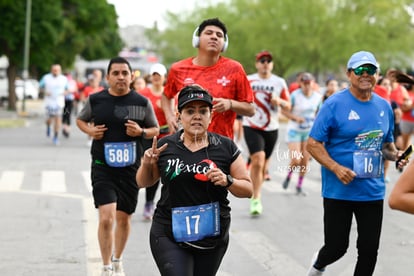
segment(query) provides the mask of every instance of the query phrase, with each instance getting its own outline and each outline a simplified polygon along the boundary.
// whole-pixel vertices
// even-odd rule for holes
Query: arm
[[[396,161],[401,154],[397,149],[394,143],[384,143],[382,149],[382,153],[384,158],[388,160],[395,161]]]
[[[174,99],[172,99],[168,98],[165,94],[162,94],[161,101],[161,106],[164,112],[170,132],[173,133],[175,133],[178,128],[177,120],[175,115],[174,112]]]
[[[271,103],[274,106],[279,106],[283,109],[282,110],[290,111],[292,106],[291,104],[290,97],[286,83],[284,83],[284,87],[281,91],[280,95],[278,96],[274,93],[272,94]]]
[[[295,95],[297,94],[291,94],[293,95],[289,96],[289,105],[281,110],[282,115],[283,115],[288,119],[295,122],[300,123],[298,124],[305,122],[305,118],[300,116],[294,115],[292,112],[293,109],[295,105],[294,103],[295,101]]]
[[[156,163],[152,164],[149,160],[143,161],[147,158],[145,156],[149,157],[150,153],[147,154],[147,150],[143,156],[141,160],[141,164],[137,172],[136,177],[136,181],[139,188],[144,188],[149,187],[155,184],[156,182],[160,177],[158,166]]]
[[[291,111],[293,107],[290,103],[290,106],[285,108],[282,108],[281,112],[284,116],[290,120],[295,121],[293,122],[301,123],[305,122],[305,118],[303,117],[294,115]]]
[[[159,148],[157,148],[157,139],[154,135],[153,140],[152,147],[147,149],[144,153],[141,160],[141,165],[138,170],[136,176],[136,181],[139,188],[143,188],[148,187],[154,185],[156,181],[160,178],[160,174],[158,166],[158,162],[159,154],[167,148],[168,144],[165,144]]]
[[[250,198],[253,192],[253,188],[251,180],[245,168],[245,162],[240,154],[236,159],[230,166],[230,174],[233,178],[233,183],[228,189],[234,196],[242,198]],[[206,173],[206,175],[214,185],[219,186],[225,187],[228,183],[227,176],[221,169],[217,168],[213,168]]]
[[[92,123],[87,122],[82,120],[78,118],[76,121],[76,123],[79,129],[90,136],[95,140],[99,140],[103,138],[104,134],[107,129],[105,126],[106,125],[96,125],[96,126]]]
[[[271,102],[272,105],[275,106],[279,106],[283,109],[281,110],[288,111],[290,114],[291,105],[290,100],[286,100],[281,98],[282,97],[272,97]]]
[[[126,134],[129,136],[133,137],[137,137],[141,136],[142,138],[149,139],[159,135],[159,127],[157,119],[154,110],[150,101],[148,100],[145,112],[145,116],[144,120],[141,124],[141,125],[136,122],[132,120],[128,120],[125,124],[126,128]]]
[[[403,112],[405,112],[409,111],[413,109],[413,103],[408,92],[403,85],[400,84],[401,93],[403,98],[403,102],[401,106],[400,107]]]
[[[414,174],[414,162],[410,162],[410,163],[406,169],[401,175],[397,181],[388,199],[389,206],[393,209],[398,210],[412,214],[414,214],[414,182],[412,178]]]
[[[100,125],[95,125],[91,123],[92,119],[92,111],[90,103],[89,98],[88,98],[83,108],[80,112],[77,117],[76,123],[79,129],[93,138],[93,139],[98,140],[102,139],[104,135],[104,133],[107,129],[104,124]]]
[[[329,154],[326,150],[322,142],[316,140],[309,136],[306,149],[312,157],[316,160],[323,166],[332,171],[343,184],[349,184],[353,180],[356,175],[356,173],[350,169],[341,165],[331,158]]]
[[[255,113],[255,108],[254,104],[246,102],[242,102],[234,100],[230,100],[231,106],[231,108],[230,109],[240,115],[244,116],[248,116],[250,117],[254,115]]]
[[[253,194],[253,187],[252,182],[248,174],[245,166],[246,162],[243,159],[241,153],[237,158],[231,165],[230,170],[230,174],[233,178],[234,182],[228,189],[234,196],[239,197],[250,198]]]
[[[137,137],[141,136],[142,138],[149,139],[159,135],[159,126],[146,128],[140,126],[139,124],[134,121],[130,120],[129,120],[125,123],[126,129],[126,134],[132,137]]]
[[[251,103],[245,102],[241,102],[233,99],[223,98],[214,98],[213,101],[214,105],[213,106],[213,111],[218,113],[222,113],[228,110],[231,110],[235,112],[240,115],[251,117],[255,114],[255,106]]]

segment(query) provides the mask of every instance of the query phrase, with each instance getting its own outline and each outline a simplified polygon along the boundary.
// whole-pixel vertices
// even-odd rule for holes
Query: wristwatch
[[[142,130],[141,134],[142,138],[145,138],[146,133],[144,128],[142,128]]]
[[[226,188],[230,187],[233,183],[234,182],[233,178],[229,173],[227,176],[227,185],[225,186]]]

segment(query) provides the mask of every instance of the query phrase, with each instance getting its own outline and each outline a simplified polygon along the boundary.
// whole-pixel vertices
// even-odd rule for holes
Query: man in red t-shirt
[[[234,60],[221,56],[221,52],[225,51],[228,45],[227,31],[225,26],[218,18],[204,20],[194,32],[193,37],[193,46],[199,49],[197,56],[184,59],[173,64],[170,69],[161,102],[170,130],[174,132],[178,127],[177,118],[173,109],[174,96],[184,87],[188,85],[197,84],[210,92],[213,97],[213,114],[212,121],[208,130],[214,132],[233,138],[233,124],[237,114],[244,116],[252,116],[256,112],[253,104],[253,94],[245,72],[241,64]]]

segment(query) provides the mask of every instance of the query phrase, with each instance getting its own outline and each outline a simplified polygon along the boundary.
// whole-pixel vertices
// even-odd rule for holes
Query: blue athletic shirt
[[[354,153],[362,151],[370,153],[375,152],[380,152],[384,143],[393,142],[393,136],[394,122],[393,113],[389,103],[374,93],[373,92],[370,101],[365,102],[357,100],[351,93],[349,88],[331,95],[322,105],[317,115],[309,136],[318,141],[323,142],[327,151],[332,158],[341,165],[352,169],[356,166],[363,166],[363,162],[355,162],[360,164],[354,164]],[[385,193],[385,186],[383,174],[383,167],[379,166],[380,170],[379,177],[372,177],[364,178],[356,177],[353,181],[346,185],[341,182],[333,172],[322,166],[322,197],[342,200],[361,201],[367,201],[384,199]]]

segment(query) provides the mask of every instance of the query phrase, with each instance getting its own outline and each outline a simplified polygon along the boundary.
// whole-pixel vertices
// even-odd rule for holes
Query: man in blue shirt
[[[394,145],[393,134],[394,123],[393,112],[389,103],[372,92],[376,82],[377,62],[373,54],[364,50],[353,54],[347,63],[347,71],[350,87],[329,97],[322,106],[316,118],[308,140],[307,150],[322,166],[322,191],[324,211],[324,227],[325,243],[314,257],[314,261],[308,272],[309,276],[322,275],[326,266],[338,260],[346,253],[349,243],[349,237],[353,216],[355,216],[358,232],[357,246],[358,250],[358,259],[354,272],[354,276],[368,276],[373,274],[376,264],[383,218],[383,202],[385,194],[385,188],[383,164],[384,159],[395,161],[401,154]],[[405,161],[398,165],[406,165]]]

